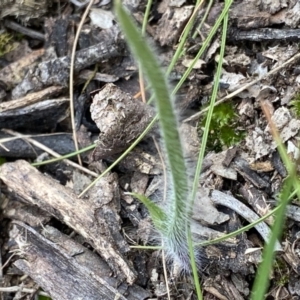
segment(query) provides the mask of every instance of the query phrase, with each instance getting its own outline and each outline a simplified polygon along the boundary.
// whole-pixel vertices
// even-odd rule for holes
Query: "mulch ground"
[[[159,237],[144,206],[127,192],[133,192],[145,195],[162,206],[166,182],[163,145],[157,123],[133,150],[87,191],[86,187],[120,157],[145,129],[155,116],[155,108],[145,103],[140,91],[147,83],[140,80],[137,66],[127,47],[114,16],[111,1],[95,1],[82,28],[76,50],[73,81],[75,125],[80,150],[96,142],[96,147],[81,154],[81,166],[77,156],[47,164],[31,165],[75,151],[71,126],[69,85],[71,54],[76,32],[86,6],[79,1],[39,1],[32,6],[26,1],[0,1],[0,127],[1,187],[0,210],[0,299],[116,299],[168,299],[166,281],[172,299],[196,299],[191,275],[179,273],[172,261],[166,261],[168,277],[164,276],[162,251],[158,249],[138,249],[138,245],[159,246]],[[274,208],[287,172],[278,153],[264,111],[268,112],[287,148],[290,157],[297,166],[299,159],[300,99],[298,90],[300,83],[299,49],[300,1],[235,1],[230,9],[226,48],[216,107],[213,117],[206,155],[203,164],[192,220],[192,233],[195,241],[204,242],[236,230],[264,215]],[[258,226],[233,238],[201,248],[202,267],[199,271],[204,299],[248,299],[273,217]],[[179,129],[190,175],[194,172],[205,121],[205,113],[214,83],[221,37],[220,29],[179,90],[174,100],[179,122]],[[276,245],[276,259],[271,274],[267,299],[300,299],[299,271],[299,231],[300,213],[297,199],[289,204],[282,240]],[[166,70],[176,50],[183,31],[195,8],[195,1],[181,0],[153,1],[146,31],[150,43]],[[207,10],[206,2],[197,10],[195,22],[181,56],[169,76],[170,87],[175,87],[191,63],[223,9],[224,2],[215,0],[204,23],[199,27]],[[141,25],[147,2],[143,0],[126,1],[122,3],[128,8],[136,22]],[[146,90],[145,97],[150,100],[150,92]]]

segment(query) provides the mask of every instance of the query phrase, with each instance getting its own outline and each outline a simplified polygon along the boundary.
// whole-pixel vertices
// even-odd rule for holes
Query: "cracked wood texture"
[[[148,292],[136,285],[129,286],[125,283],[120,282],[118,278],[112,277],[111,271],[107,264],[97,255],[80,244],[79,244],[53,227],[47,226],[43,230],[42,235],[24,223],[17,221],[13,221],[12,236],[20,251],[22,258],[14,262],[15,266],[35,280],[43,289],[48,292],[53,300],[83,299],[96,300],[100,299],[107,300],[115,299],[130,300],[143,300],[152,295]]]
[[[41,62],[37,67],[30,69],[23,81],[15,87],[12,93],[14,100],[24,96],[29,92],[34,92],[53,85],[64,86],[68,86],[70,67],[70,56],[66,56],[62,57],[56,58]],[[74,64],[74,70],[75,74],[92,65],[114,58],[124,55],[125,51],[124,43],[118,36],[119,32],[112,29],[111,31],[104,31],[101,35],[101,42],[89,47],[76,52]]]
[[[87,199],[79,199],[76,194],[69,189],[63,186],[51,178],[42,174],[27,162],[22,160],[11,163],[7,163],[1,166],[0,171],[0,178],[7,186],[11,190],[20,197],[26,201],[43,209],[70,227],[85,238],[88,243],[90,243],[105,260],[120,279],[125,279],[129,284],[133,283],[136,277],[135,271],[130,267],[125,259],[117,249],[117,246],[103,236],[103,222],[97,219],[97,210],[100,208]]]

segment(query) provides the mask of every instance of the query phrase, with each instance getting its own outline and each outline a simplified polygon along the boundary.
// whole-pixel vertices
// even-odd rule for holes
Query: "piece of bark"
[[[18,131],[25,131],[37,133],[40,132],[50,132],[56,129],[58,123],[66,119],[69,115],[69,98],[59,98],[57,99],[45,100],[23,107],[8,111],[0,112],[0,128],[12,129]]]
[[[6,16],[15,16],[24,22],[26,22],[30,19],[35,18],[39,18],[45,14],[51,1],[44,0],[38,1],[13,1],[1,0],[0,3],[0,19],[5,17]]]
[[[24,97],[14,100],[4,102],[0,103],[0,113],[7,111],[14,110],[20,108],[22,108],[46,99],[53,96],[57,95],[62,92],[64,88],[60,86],[51,86],[41,91],[29,94]]]
[[[72,22],[69,16],[62,12],[62,16],[59,18],[47,18],[44,22],[45,38],[47,43],[46,46],[49,45],[53,46],[58,57],[62,57],[70,54],[72,48],[70,41],[67,40],[71,38],[74,42],[74,33],[71,29],[72,25],[71,26]]]
[[[186,123],[182,123],[179,128],[179,132],[182,140],[181,140],[183,148],[185,159],[187,160],[196,158],[199,152],[199,149],[200,141],[196,126],[191,126],[190,124]]]
[[[236,147],[232,147],[228,149],[227,149],[224,160],[223,159],[222,165],[226,167],[229,167],[232,161],[236,155],[238,148]]]
[[[2,142],[8,138],[12,138],[12,136],[7,134],[0,133],[0,142],[10,151],[6,151],[3,147],[0,147],[0,156],[4,157],[23,158],[35,158],[39,155],[45,152],[39,148],[32,145],[20,138],[14,139],[6,142]],[[68,154],[74,152],[75,150],[72,134],[64,133],[59,134],[35,135],[30,135],[31,138],[37,141],[51,149],[56,152],[62,155]]]
[[[219,273],[217,273],[217,274],[213,279],[212,277],[205,280],[203,284],[203,289],[209,294],[211,294],[212,299],[233,300],[241,300],[245,299],[241,294],[234,286],[228,277],[229,276],[223,276]]]
[[[48,212],[83,236],[98,252],[108,263],[114,272],[121,278],[126,279],[129,284],[133,283],[136,277],[134,270],[129,266],[127,262],[116,248],[116,245],[112,244],[112,239],[108,240],[102,236],[103,228],[103,222],[97,219],[97,211],[98,207],[88,199],[80,199],[70,190],[61,185],[53,179],[38,172],[35,168],[31,166],[25,161],[20,160],[13,163],[7,163],[2,165],[0,169],[0,177],[10,190],[14,191],[17,195],[26,201],[39,207]]]
[[[260,188],[268,188],[270,185],[271,184],[259,176],[256,172],[250,169],[247,162],[243,159],[239,157],[236,157],[234,160],[234,166],[237,171],[247,180],[251,182],[255,187]]]
[[[70,59],[69,55],[63,57],[49,60],[41,63],[34,69],[28,72],[26,78],[13,90],[12,95],[14,99],[22,97],[28,92],[40,90],[51,85],[55,85],[68,86],[69,79]],[[124,41],[119,38],[116,28],[112,28],[112,30],[103,30],[101,33],[102,42],[87,48],[77,51],[75,56],[74,67],[75,74],[76,73],[96,63],[105,61],[119,56],[124,55],[125,49]]]
[[[78,78],[85,82],[91,79],[91,78],[96,81],[108,83],[115,82],[120,79],[117,76],[103,73],[97,72],[96,73],[90,70],[84,70],[79,73]]]
[[[112,239],[117,245],[118,249],[121,253],[125,253],[129,251],[129,247],[124,238],[120,233],[121,225],[122,221],[119,215],[121,209],[119,188],[118,177],[116,173],[111,173],[97,181],[94,187],[89,190],[89,199],[93,204],[96,209],[95,214],[97,217],[99,224],[101,224],[102,236],[104,236],[108,239]]]
[[[259,216],[263,216],[269,212],[270,210],[270,205],[266,202],[267,197],[266,193],[257,189],[249,184],[250,183],[245,183],[239,190],[242,196],[249,204]],[[270,225],[272,225],[274,221],[274,217],[270,217],[264,221]]]
[[[210,241],[219,238],[223,237],[227,233],[220,232],[218,231],[205,226],[196,221],[192,220],[191,221],[191,231],[193,238],[194,243],[207,242],[207,245],[209,245]],[[235,237],[231,238],[226,238],[225,242],[223,243],[235,245],[238,243],[238,239]]]
[[[255,2],[256,1],[243,1],[232,6],[230,16],[231,14],[231,19],[236,22],[237,27],[240,28],[248,30],[255,28],[259,28],[268,26],[270,25],[270,21],[271,15],[269,12],[261,11],[259,9]]]
[[[240,30],[235,28],[231,28],[228,32],[228,41],[251,41],[255,42],[272,41],[276,41],[295,42],[299,42],[300,38],[300,29],[284,29],[268,28],[264,28],[252,30]]]
[[[14,265],[28,275],[46,291],[50,294],[51,298],[55,300],[72,299],[100,299],[109,300],[113,299],[132,300],[144,299],[149,296],[149,293],[135,285],[131,287],[124,283],[120,285],[120,280],[111,276],[111,271],[106,263],[102,259],[92,252],[55,229],[47,226],[44,230],[45,237],[30,227],[18,221],[13,221],[16,227],[15,231],[15,240],[23,257],[15,262]],[[26,240],[26,244],[21,242]],[[124,294],[129,294],[125,298]]]
[[[205,224],[215,225],[224,223],[225,222],[229,220],[229,216],[217,210],[214,205],[209,196],[210,190],[207,188],[199,188],[194,202],[192,218]]]
[[[158,156],[159,155],[152,155],[148,153],[142,149],[138,146],[137,146],[119,163],[119,167],[128,171],[138,171],[144,174],[155,175],[161,174],[162,172],[162,168],[160,160]],[[116,155],[114,158],[117,159]]]
[[[21,82],[24,77],[27,70],[29,66],[32,68],[38,63],[38,61],[43,55],[45,51],[44,49],[40,49],[34,51],[14,62],[5,67],[0,70],[0,81],[2,81],[5,85],[7,90],[9,90]]]
[[[11,219],[18,220],[27,224],[28,224],[33,227],[42,226],[40,225],[45,224],[50,221],[51,217],[51,215],[43,210],[37,207],[20,201],[16,199],[12,198],[8,202],[3,208],[3,217]]]
[[[91,112],[91,116],[100,130],[99,140],[93,154],[93,158],[96,160],[105,158],[121,152],[131,145],[134,140],[141,134],[148,125],[154,116],[153,110],[145,104],[135,99],[129,94],[124,92],[115,85],[110,83],[105,85],[93,98],[93,102],[90,108]]]
[[[120,294],[125,295],[128,300],[135,300],[144,299],[150,297],[150,293],[142,288],[134,284],[130,286],[125,283],[124,282],[120,284],[120,280],[116,277],[111,276],[111,270],[108,265],[103,259],[93,252],[71,239],[67,235],[63,234],[58,230],[50,226],[45,226],[45,227],[42,233],[44,237],[45,237],[58,245],[63,251],[67,251],[70,256],[74,257],[77,261],[79,263],[98,276],[106,281],[108,285],[117,288]]]
[[[269,13],[273,14],[277,12],[282,8],[286,7],[287,5],[286,1],[278,0],[259,0],[255,2],[257,3],[256,4],[260,10],[268,11]]]
[[[246,206],[235,198],[231,196],[221,192],[217,190],[213,190],[211,194],[211,198],[212,202],[216,205],[221,205],[229,208],[233,210],[248,221],[250,223],[254,222],[255,221],[259,218],[259,216]],[[267,225],[263,222],[259,223],[255,227],[265,241],[268,242],[269,236],[270,238],[271,231]],[[282,251],[281,244],[277,241],[275,245],[275,250],[278,251]]]
[[[297,222],[300,222],[300,210],[299,206],[293,205],[288,205],[286,211],[286,216],[291,219]]]
[[[181,34],[193,11],[194,6],[185,6],[178,8],[172,7],[168,7],[160,20],[157,28],[156,33],[155,39],[159,41],[162,46],[171,45],[177,42]]]
[[[227,178],[231,180],[237,180],[237,172],[234,168],[233,166],[226,167],[223,163],[226,157],[228,149],[224,151],[217,153],[210,153],[210,155],[208,155],[209,159],[211,159],[213,163],[210,168],[211,171],[216,175],[220,176],[224,178]]]
[[[141,173],[137,171],[135,171],[131,179],[130,188],[131,186],[131,191],[135,193],[144,195],[146,191],[148,184],[149,180],[149,176],[146,174]]]

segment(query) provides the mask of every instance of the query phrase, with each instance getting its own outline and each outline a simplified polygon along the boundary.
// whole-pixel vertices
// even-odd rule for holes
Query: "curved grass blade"
[[[272,233],[269,241],[264,247],[263,254],[263,258],[261,264],[259,265],[253,286],[251,296],[251,300],[261,300],[265,299],[265,294],[269,285],[269,277],[272,267],[275,254],[274,252],[276,240],[281,238],[283,226],[282,225],[285,221],[285,212],[288,199],[292,188],[293,180],[290,176],[285,183],[280,196],[280,204],[279,208],[276,213],[276,218],[274,223],[272,227]]]
[[[155,226],[160,232],[164,232],[165,230],[165,225],[167,218],[167,216],[163,210],[157,205],[149,199],[143,195],[142,195],[135,193],[129,193],[129,194],[138,199],[145,205],[149,212],[152,220]]]
[[[163,141],[164,141],[168,167],[170,172],[169,174],[170,180],[171,194],[168,200],[167,211],[167,217],[163,231],[161,231],[163,242],[172,257],[173,260],[179,262],[184,270],[190,270],[190,264],[196,265],[194,253],[190,255],[187,243],[188,233],[189,228],[188,223],[188,214],[190,211],[187,204],[188,194],[188,183],[186,169],[183,152],[179,136],[177,121],[174,113],[170,94],[168,88],[166,79],[160,67],[152,50],[147,45],[141,34],[127,13],[122,7],[120,0],[115,0],[115,11],[127,41],[133,53],[138,60],[149,82],[153,92],[156,103]],[[202,299],[202,294],[198,283],[197,270],[192,269],[195,280],[196,288],[198,299]]]
[[[171,186],[173,190],[174,201],[170,201],[169,213],[168,218],[169,222],[168,227],[168,234],[174,234],[178,227],[185,226],[181,223],[186,220],[186,212],[187,188],[188,184],[184,159],[178,131],[177,121],[174,113],[167,81],[154,54],[154,51],[150,48],[138,29],[122,6],[120,0],[115,1],[115,11],[120,25],[123,31],[129,46],[142,67],[145,74],[148,79],[156,101],[156,105],[162,134],[165,145],[166,155],[170,172]]]

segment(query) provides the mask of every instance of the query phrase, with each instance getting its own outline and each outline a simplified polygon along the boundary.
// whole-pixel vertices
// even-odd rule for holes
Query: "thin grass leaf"
[[[177,228],[183,226],[182,222],[185,222],[186,216],[187,187],[188,185],[182,147],[180,141],[178,130],[177,121],[174,113],[170,95],[166,79],[154,54],[154,52],[147,44],[141,33],[128,14],[123,8],[120,0],[115,1],[115,11],[120,25],[123,31],[129,46],[142,67],[149,82],[155,98],[157,110],[167,158],[170,171],[170,177],[171,181],[170,185],[173,191],[174,201],[169,201],[170,205],[168,215],[169,224],[168,225],[168,234],[173,235],[178,230]]]
[[[285,214],[287,201],[291,192],[293,182],[292,178],[288,178],[285,183],[280,196],[280,207],[276,213],[275,220],[272,229],[272,233],[269,241],[267,245],[265,245],[263,252],[263,257],[262,262],[259,266],[255,279],[251,295],[251,300],[261,300],[265,299],[265,294],[267,290],[269,283],[269,277],[273,262],[274,258],[274,250],[277,239],[279,239],[282,233],[283,226],[285,219]]]
[[[222,36],[221,46],[218,65],[211,99],[210,107],[201,144],[201,147],[198,159],[193,185],[192,192],[189,201],[189,207],[192,208],[194,203],[194,201],[198,187],[198,184],[205,150],[207,142],[208,134],[212,117],[214,106],[217,96],[218,87],[221,74],[223,59],[225,51],[227,30],[228,18],[228,14],[227,11],[224,15],[223,27]],[[198,298],[202,299],[202,296],[200,292],[200,287],[198,278],[197,269],[196,263],[194,255],[194,247],[192,239],[192,235],[190,229],[190,225],[189,224],[188,233],[188,239],[189,251],[191,259],[191,264],[193,272],[194,280],[198,296]],[[226,4],[229,5],[231,4],[231,1],[227,1]]]
[[[166,79],[154,54],[153,50],[149,48],[146,42],[126,11],[122,8],[120,0],[115,1],[115,10],[120,25],[124,32],[127,41],[133,53],[138,60],[143,69],[152,89],[156,103],[162,136],[164,142],[170,181],[169,185],[171,192],[167,197],[166,220],[161,231],[163,245],[167,256],[175,262],[185,271],[190,272],[191,260],[194,265],[199,266],[199,260],[195,263],[195,256],[200,257],[193,253],[190,255],[187,241],[188,235],[188,207],[188,183],[183,152],[179,136],[178,127],[172,104],[171,98]],[[202,296],[199,283],[195,281],[198,299],[201,300]],[[196,278],[198,279],[196,270]]]
[[[205,51],[214,35],[219,28],[221,23],[228,12],[230,7],[233,2],[233,0],[227,0],[225,4],[224,8],[221,13],[207,37],[203,43],[203,45],[200,49],[197,54],[188,68],[182,76],[180,80],[175,87],[172,93],[172,94],[176,94],[179,89],[186,80],[193,68],[197,61]]]
[[[159,231],[164,232],[165,230],[165,225],[167,218],[167,216],[163,210],[157,205],[152,201],[146,197],[146,196],[135,193],[129,193],[129,194],[138,199],[145,205],[149,212],[152,220],[155,226]]]
[[[122,159],[128,155],[131,151],[144,137],[156,122],[158,118],[157,113],[156,115],[149,125],[144,131],[132,144],[114,163],[110,165],[104,173],[103,173],[86,188],[78,197],[81,197],[98,181],[106,174],[114,168]],[[182,76],[186,79],[191,72],[192,71],[192,67],[203,53],[208,46],[209,42],[214,34],[215,34],[220,24],[216,23],[213,27],[209,35],[203,44],[197,55],[193,61],[192,65],[191,65]],[[179,47],[181,50],[185,41],[183,37],[174,57],[172,60],[171,65],[175,64],[182,50],[178,51]],[[228,5],[226,4],[218,20],[222,21],[231,4],[233,0],[230,0],[230,2]],[[182,79],[176,86],[172,92],[174,96],[184,82]],[[166,73],[168,75],[172,68],[170,66]],[[153,95],[148,102],[149,104],[153,99]],[[198,6],[199,1],[197,1]]]
[[[265,294],[267,290],[269,283],[269,275],[272,268],[274,257],[274,249],[276,240],[280,238],[282,234],[283,226],[286,218],[285,211],[290,199],[292,187],[300,200],[300,188],[299,190],[300,183],[297,177],[296,170],[296,166],[293,164],[288,155],[284,145],[277,130],[277,129],[271,119],[270,113],[264,104],[262,108],[266,117],[269,122],[269,124],[273,138],[277,144],[277,148],[282,160],[283,161],[288,172],[288,178],[286,178],[285,182],[279,197],[279,201],[278,206],[280,206],[275,216],[275,221],[272,227],[272,233],[268,244],[264,246],[263,254],[263,258],[262,262],[259,266],[252,290],[251,300],[261,300],[265,298]]]

